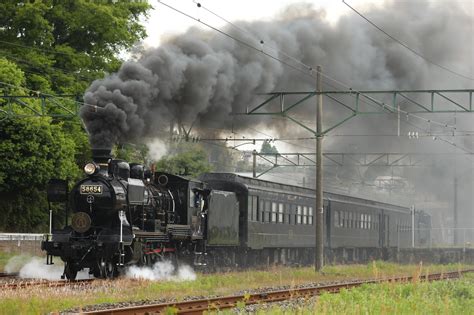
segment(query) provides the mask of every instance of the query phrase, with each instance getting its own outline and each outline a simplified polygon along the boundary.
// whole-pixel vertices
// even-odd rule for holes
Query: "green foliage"
[[[149,150],[147,146],[143,144],[139,144],[135,145],[120,145],[115,147],[112,153],[114,157],[118,159],[122,159],[129,162],[141,163],[142,164],[147,165],[148,163],[147,157]]]
[[[270,142],[271,141],[264,141],[261,148],[260,153],[278,153],[278,151],[276,147],[271,145]]]
[[[184,176],[196,177],[200,174],[211,170],[211,166],[208,161],[208,156],[206,152],[201,148],[197,146],[192,146],[187,150],[176,154],[176,155],[169,157],[165,157],[159,160],[156,164],[156,170]]]
[[[442,314],[471,314],[474,309],[474,280],[467,278],[466,279],[455,281],[441,281],[429,283],[415,283],[393,284],[387,283],[376,285],[365,285],[361,287],[349,290],[343,290],[338,294],[331,294],[325,293],[319,299],[315,308],[308,309],[309,312],[315,312],[319,314]]]
[[[190,296],[209,296],[216,295],[223,296],[230,295],[240,292],[284,285],[297,286],[307,283],[322,282],[333,282],[337,281],[370,278],[365,272],[373,266],[357,265],[332,266],[332,271],[323,274],[314,272],[313,267],[295,268],[273,266],[260,270],[248,270],[209,274],[198,274],[195,281],[175,281],[171,280],[153,281],[138,281],[124,278],[111,282],[100,283],[95,290],[64,290],[64,288],[41,288],[41,298],[38,298],[38,288],[21,290],[21,294],[13,290],[6,290],[0,291],[0,314],[42,314],[54,312],[59,313],[74,307],[85,309],[87,305],[106,303],[115,303],[129,301],[147,301],[154,300],[158,297],[165,299],[183,300]],[[420,267],[416,265],[401,265],[391,264],[387,266],[381,266],[379,271],[385,276],[404,275],[410,275]],[[314,314],[314,308],[299,310],[291,310],[265,309],[268,314],[278,313],[293,314],[297,313]],[[451,266],[437,265],[429,267],[431,272],[473,268],[469,265]],[[348,306],[344,312],[331,312],[335,314],[366,314],[358,310],[354,302],[347,301]],[[465,286],[459,287],[455,286],[453,295],[463,295],[466,290],[472,292],[472,287]],[[428,308],[424,314],[453,313],[449,308],[447,312],[430,312]],[[234,310],[230,311],[222,310],[218,314],[235,314]],[[393,268],[393,272],[386,272],[386,267]],[[411,314],[411,312],[398,312],[398,314]],[[402,304],[404,299],[400,297],[398,301]],[[434,304],[445,301],[430,301]],[[472,301],[467,298],[461,297],[467,302]],[[467,308],[465,312],[471,311],[473,307]],[[367,314],[381,314],[374,311]],[[387,310],[384,314],[393,314]],[[248,300],[248,294],[243,300]],[[361,301],[366,304],[369,302]]]
[[[27,87],[45,92],[82,94],[92,80],[102,76],[106,72],[114,71],[119,67],[120,61],[117,56],[122,50],[130,48],[135,42],[146,36],[144,27],[140,23],[140,19],[151,7],[146,1],[118,1],[114,3],[103,1],[72,0],[60,1],[51,0],[35,1],[25,1],[5,0],[0,3],[0,54],[5,57],[19,64],[24,71],[32,74],[27,77]]]
[[[91,82],[118,68],[121,62],[117,55],[147,35],[140,21],[151,7],[146,1],[101,1],[73,0],[59,1],[54,0],[24,1],[5,0],[0,2],[0,81],[11,85],[0,84],[0,93],[10,95],[30,95],[32,90],[50,94],[66,94],[82,95]],[[0,106],[10,106],[18,116],[5,119],[0,118],[0,213],[0,230],[27,231],[42,224],[47,225],[45,186],[48,180],[53,177],[75,180],[80,173],[79,169],[90,159],[90,148],[87,136],[78,117],[68,120],[33,117],[18,117],[39,109],[39,102],[30,99],[21,104],[9,104],[0,100]],[[58,98],[54,101],[64,106],[70,106],[70,102]]]

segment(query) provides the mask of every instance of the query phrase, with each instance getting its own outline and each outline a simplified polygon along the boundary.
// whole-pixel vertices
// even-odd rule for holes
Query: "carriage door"
[[[332,203],[328,200],[324,198],[323,205],[325,212],[325,222],[324,226],[326,229],[326,241],[325,243],[328,248],[331,248],[331,232],[333,224],[332,222],[331,215],[331,209],[330,204]]]
[[[379,247],[383,247],[385,242],[384,239],[385,239],[384,235],[385,237],[384,231],[385,229],[384,224],[385,226],[384,217],[383,213],[381,213],[377,216],[379,216],[378,220],[379,224]]]
[[[389,216],[384,214],[383,211],[379,216],[379,242],[379,246],[382,247],[388,247],[389,245]]]
[[[384,215],[385,219],[384,217],[385,224],[384,222],[385,228],[384,232],[385,230],[384,245],[385,247],[389,247],[390,241],[389,237],[390,233],[389,217],[388,215]]]

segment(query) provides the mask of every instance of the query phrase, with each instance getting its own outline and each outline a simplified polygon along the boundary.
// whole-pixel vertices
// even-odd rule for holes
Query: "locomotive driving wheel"
[[[117,274],[117,269],[116,265],[113,261],[112,259],[106,259],[105,257],[101,257],[98,264],[100,274],[100,278],[106,279],[110,279],[115,277]]]

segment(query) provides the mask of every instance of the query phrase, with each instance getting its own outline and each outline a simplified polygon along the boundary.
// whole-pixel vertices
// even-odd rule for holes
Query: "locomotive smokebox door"
[[[218,246],[229,245],[227,246],[239,245],[239,203],[234,192],[213,190],[210,195],[209,200],[208,231],[208,245],[213,246]]]
[[[48,182],[47,189],[47,198],[48,202],[66,202],[68,199],[68,182],[67,180],[57,179],[52,179]]]

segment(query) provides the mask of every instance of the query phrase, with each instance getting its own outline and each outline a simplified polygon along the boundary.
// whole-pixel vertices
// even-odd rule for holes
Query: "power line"
[[[388,33],[365,16],[347,3],[345,0],[342,0],[343,3],[357,14],[366,21],[378,30],[387,36],[419,57],[436,66],[455,75],[463,78],[469,80],[473,81],[474,79],[450,69],[428,58],[406,44],[400,40]]]
[[[3,43],[9,45],[25,48],[29,49],[33,49],[46,52],[57,54],[68,55],[66,56],[71,56],[71,53],[67,53],[53,50],[48,49],[44,49],[32,46],[29,46],[11,42],[0,40],[0,43]]]
[[[159,3],[193,20],[206,26],[207,27],[216,31],[223,35],[228,37],[240,44],[246,47],[256,51],[265,55],[290,67],[301,72],[310,77],[314,79],[313,72],[318,72],[312,67],[301,62],[300,63],[307,67],[307,72],[297,68],[278,58],[263,51],[263,50],[256,47],[223,31],[188,14],[172,6],[165,3],[160,0],[158,0]],[[376,106],[392,111],[419,119],[426,122],[435,124],[447,128],[456,129],[456,127],[447,124],[424,118],[424,117],[410,113],[408,112],[386,104],[383,102],[380,101],[376,102]],[[322,72],[320,74],[327,79],[336,83],[342,86],[371,100],[376,100],[353,88],[343,82],[336,79]],[[208,9],[205,10],[213,12]],[[213,13],[217,16],[217,14]]]
[[[223,17],[215,12],[214,12],[195,0],[192,1],[198,6],[196,7],[201,8],[203,9],[209,13],[222,20],[241,32],[246,34],[252,37],[259,42],[262,46],[262,47],[265,46],[281,54],[306,68],[306,69],[310,69],[311,67],[305,64],[301,61],[278,48],[270,45],[265,44],[264,40],[262,38],[258,38],[255,34],[247,30],[228,20]]]
[[[162,4],[170,9],[183,15],[197,22],[202,24],[211,29],[225,36],[230,38],[236,42],[252,50],[254,50],[265,55],[270,58],[283,64],[303,74],[312,78],[316,78],[312,74],[313,68],[307,69],[310,71],[300,69],[264,51],[244,41],[221,30],[220,29],[202,21],[199,19],[194,17],[189,14],[170,5],[160,0],[158,0],[158,3]]]
[[[23,87],[16,85],[0,81],[0,85],[7,86],[15,88],[24,89],[22,90],[28,91],[37,95],[42,95],[50,97],[56,99],[61,99],[71,101],[71,99],[69,98],[63,97],[41,92],[42,91],[37,91]],[[81,105],[86,106],[93,107],[94,111],[101,110],[105,110],[105,108],[95,105],[90,104],[76,100],[72,100],[73,102]]]
[[[301,62],[298,62],[308,68],[309,73],[308,73],[291,65],[284,61],[263,51],[263,49],[259,49],[252,45],[227,33],[180,10],[159,0],[158,1],[159,3],[183,15],[212,29],[242,45],[265,55],[313,78],[313,68]],[[379,101],[380,102],[375,102],[374,106],[382,107],[382,109],[389,109],[398,113],[406,115],[407,119],[410,116],[421,120],[430,123],[455,130],[456,130],[456,126],[452,126],[447,124],[424,118],[424,117],[410,113],[407,111],[402,110],[397,107],[393,107]],[[356,90],[354,90],[349,86],[343,82],[336,79],[322,72],[320,74],[324,77],[354,92],[364,96],[370,100],[374,100],[374,99]],[[206,8],[207,11],[227,22],[227,20]],[[459,147],[456,144],[441,138],[437,138],[443,141],[454,146]],[[203,7],[199,4],[198,2],[198,7]],[[329,85],[332,84],[325,82]],[[235,25],[232,22],[231,25]],[[366,104],[370,105],[372,104],[368,103]],[[291,145],[295,145],[290,143],[289,143]],[[265,134],[263,135],[270,136]]]

